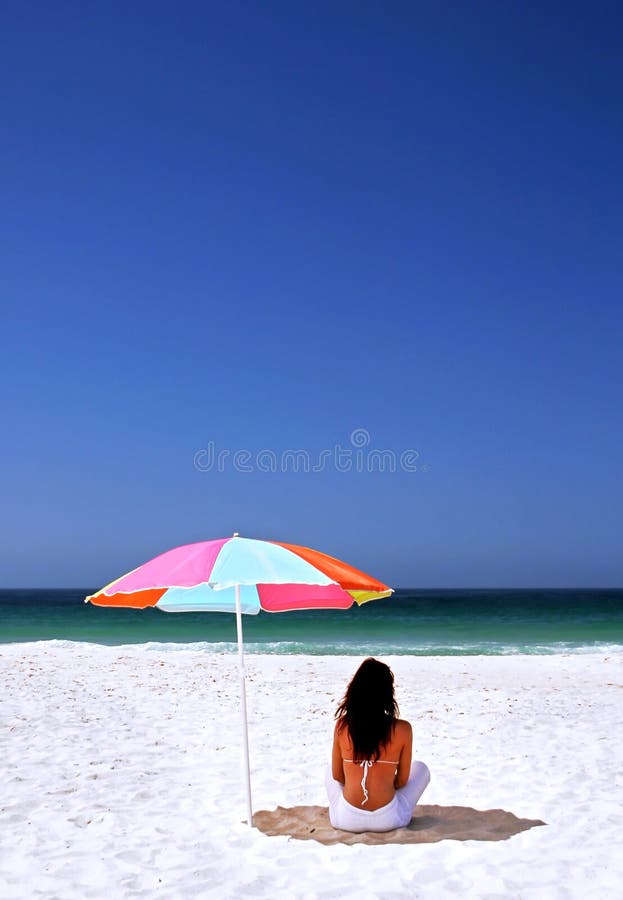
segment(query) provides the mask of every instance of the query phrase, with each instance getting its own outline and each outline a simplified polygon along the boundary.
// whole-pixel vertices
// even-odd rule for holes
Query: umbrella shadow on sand
[[[505,840],[520,832],[547,824],[540,820],[521,819],[509,811],[498,809],[481,811],[467,806],[417,806],[410,824],[406,827],[382,833],[369,832],[357,834],[335,829],[330,825],[327,807],[314,806],[280,807],[273,811],[259,811],[253,817],[254,826],[269,836],[283,835],[299,840],[313,840],[327,845],[339,843],[350,844],[392,844],[437,842],[445,839],[491,841]]]

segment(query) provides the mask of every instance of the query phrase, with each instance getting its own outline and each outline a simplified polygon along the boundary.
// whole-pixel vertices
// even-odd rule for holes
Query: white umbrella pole
[[[248,733],[245,677],[243,645],[242,622],[240,594],[240,586],[236,583],[235,590],[237,635],[238,647],[240,682],[242,726],[243,750],[243,777],[246,794],[247,818],[248,825],[252,828],[252,811]]]

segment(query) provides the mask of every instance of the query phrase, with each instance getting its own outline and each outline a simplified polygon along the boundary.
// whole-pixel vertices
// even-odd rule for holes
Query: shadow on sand
[[[314,806],[280,807],[273,811],[258,811],[253,818],[254,826],[269,836],[283,835],[300,840],[314,840],[324,844],[376,844],[429,843],[444,840],[462,840],[495,841],[504,840],[533,827],[547,824],[540,820],[522,819],[505,810],[498,809],[481,811],[469,807],[451,806],[423,806],[417,806],[410,824],[406,827],[383,833],[368,832],[356,834],[335,829],[330,825],[327,807]]]

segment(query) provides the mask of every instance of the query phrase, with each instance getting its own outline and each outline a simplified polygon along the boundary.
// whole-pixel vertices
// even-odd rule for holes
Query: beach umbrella
[[[174,548],[152,559],[86,598],[85,602],[101,606],[142,608],[155,607],[167,612],[230,612],[236,615],[241,696],[244,778],[247,806],[248,824],[252,826],[252,813],[242,624],[242,614],[257,614],[261,611],[277,612],[323,608],[343,609],[393,594],[393,589],[335,558],[310,548],[273,541],[243,538],[236,533],[233,537],[190,544]]]

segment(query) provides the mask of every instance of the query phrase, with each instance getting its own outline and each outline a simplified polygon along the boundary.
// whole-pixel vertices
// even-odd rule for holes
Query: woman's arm
[[[397,769],[397,773],[394,782],[394,786],[397,790],[405,785],[409,779],[412,757],[412,729],[409,722],[402,720],[397,724],[400,729],[400,736],[403,740],[403,744],[400,751],[399,761]]]
[[[343,784],[345,783],[345,778],[342,754],[338,736],[338,729],[339,723],[335,724],[332,753],[332,775],[335,780]]]

